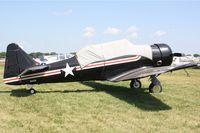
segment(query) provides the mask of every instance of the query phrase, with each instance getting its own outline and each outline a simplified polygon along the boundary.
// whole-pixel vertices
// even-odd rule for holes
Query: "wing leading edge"
[[[127,71],[119,74],[119,72],[117,75],[110,77],[107,78],[108,81],[110,81],[114,82],[127,80],[134,79],[142,78],[147,77],[153,75],[158,75],[164,73],[178,70],[187,68],[192,67],[194,67],[198,65],[197,63],[190,63],[188,64],[172,66],[156,67],[144,67],[140,68]]]

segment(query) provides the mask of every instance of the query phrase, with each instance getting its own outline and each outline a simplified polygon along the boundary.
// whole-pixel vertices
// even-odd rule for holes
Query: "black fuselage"
[[[109,60],[94,62],[93,63],[83,67],[80,66],[76,56],[73,57],[69,59],[64,60],[49,64],[46,65],[48,69],[42,70],[40,70],[36,72],[33,71],[21,76],[8,76],[8,75],[13,75],[7,71],[4,72],[8,74],[4,74],[4,83],[13,85],[32,84],[52,83],[65,82],[83,81],[96,80],[106,80],[114,75],[131,70],[143,67],[147,67],[150,66],[155,67],[166,66],[171,65],[172,61],[172,52],[169,46],[165,44],[153,44],[155,45],[151,45],[152,51],[152,59],[147,58],[140,55],[128,56],[121,57]],[[68,73],[67,77],[64,70],[66,68],[66,64],[68,64],[73,70],[72,69],[73,75]],[[9,70],[9,66],[7,63],[7,67],[5,64],[6,69]],[[22,73],[20,72],[20,69],[18,73]]]

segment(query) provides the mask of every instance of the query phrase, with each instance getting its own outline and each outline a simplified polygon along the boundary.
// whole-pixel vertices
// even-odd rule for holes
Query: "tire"
[[[32,88],[30,89],[29,90],[30,95],[31,94],[35,94],[36,92],[36,90]]]
[[[152,93],[161,93],[162,91],[162,86],[159,82],[159,84],[155,84],[151,83],[149,87],[149,92]]]
[[[130,84],[130,88],[136,89],[140,89],[142,84],[141,85],[141,81],[137,79],[133,80],[131,80]]]

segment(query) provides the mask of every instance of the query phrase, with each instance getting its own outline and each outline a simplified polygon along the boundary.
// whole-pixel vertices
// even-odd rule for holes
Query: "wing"
[[[136,69],[130,70],[125,72],[119,73],[118,74],[111,77],[110,78],[109,76],[107,80],[115,82],[118,81],[122,81],[126,80],[142,78],[147,77],[153,75],[157,75],[168,72],[178,70],[187,68],[196,66],[199,64],[195,63],[190,63],[188,64],[172,66],[156,67],[144,67]]]

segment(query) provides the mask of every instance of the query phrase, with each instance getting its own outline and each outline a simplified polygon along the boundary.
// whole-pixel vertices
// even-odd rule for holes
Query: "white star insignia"
[[[68,63],[66,63],[66,68],[65,68],[61,70],[65,72],[65,76],[66,78],[68,74],[69,76],[69,74],[74,76],[73,72],[71,71],[76,67],[70,67]]]

